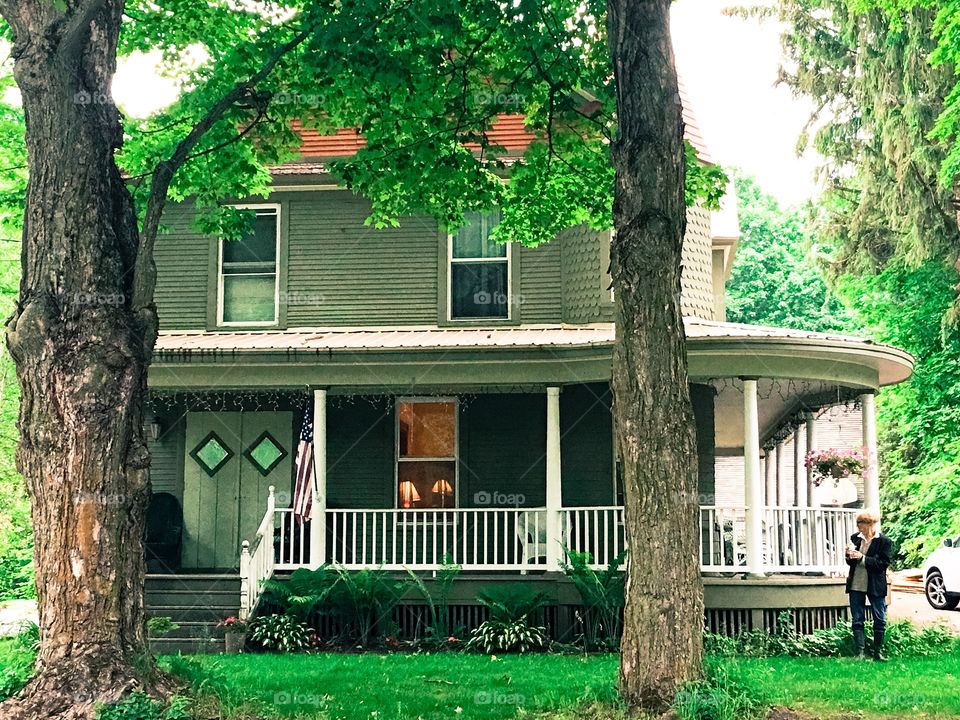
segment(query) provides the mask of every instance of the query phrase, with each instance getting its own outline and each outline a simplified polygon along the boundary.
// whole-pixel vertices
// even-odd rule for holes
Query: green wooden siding
[[[698,461],[698,491],[700,496],[699,503],[703,505],[713,504],[715,500],[715,390],[712,386],[695,384],[691,384],[690,390],[696,425]]]
[[[613,446],[613,432],[610,389],[607,383],[564,386],[560,396],[562,504],[568,507],[614,505]]]
[[[158,236],[154,253],[157,270],[157,282],[155,297],[161,328],[202,329],[207,326],[208,302],[208,285],[215,284],[216,279],[211,276],[215,269],[214,239],[199,233],[193,226],[193,212],[188,204],[170,204],[163,217],[164,232]]]
[[[565,321],[573,323],[586,323],[600,321],[600,310],[603,304],[602,280],[605,267],[601,267],[601,252],[603,244],[608,242],[609,233],[593,231],[584,225],[564,231],[563,238],[563,316]]]
[[[174,495],[182,504],[183,490],[184,424],[179,416],[171,415],[154,415],[150,412],[146,416],[146,425],[155,420],[159,424],[160,434],[156,440],[147,439],[151,457],[150,478],[153,493],[165,492]]]
[[[441,237],[435,220],[419,217],[405,218],[397,228],[376,229],[363,224],[371,209],[368,201],[344,191],[321,191],[272,196],[283,198],[289,226],[289,257],[287,322],[290,327],[317,325],[366,325],[435,323],[438,280],[436,250]]]
[[[393,488],[395,476],[394,459],[394,399],[389,397],[330,397],[327,410],[327,504],[329,508],[391,508],[395,506]]]
[[[519,317],[523,323],[555,323],[562,320],[561,298],[562,294],[561,252],[565,238],[559,238],[551,242],[534,248],[514,246],[514,256],[518,258],[520,282],[513,299],[515,310],[519,310]]]
[[[537,507],[545,505],[546,395],[532,394],[495,394],[471,396],[462,403],[460,416],[459,481],[461,486],[460,503],[461,507],[485,507],[483,492],[492,498],[494,493],[523,495],[523,506]]]

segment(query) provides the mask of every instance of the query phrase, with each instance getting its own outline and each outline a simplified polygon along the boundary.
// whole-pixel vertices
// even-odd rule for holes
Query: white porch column
[[[327,437],[326,414],[327,389],[315,389],[313,411],[313,443],[315,486],[311,516],[310,564],[313,569],[320,567],[326,561],[326,507],[327,503],[326,488],[326,441]]]
[[[560,420],[560,406],[559,402],[560,388],[556,386],[551,386],[546,389],[547,404],[546,449],[546,546],[547,569],[552,571],[559,569],[562,552],[562,527],[561,518],[562,506],[561,473]]]
[[[807,453],[816,449],[816,418],[814,412],[808,411],[804,413],[805,425],[806,445],[805,449]],[[805,503],[807,507],[813,507],[813,490],[814,486],[813,469],[811,466],[806,469],[806,492]]]
[[[875,395],[871,392],[860,396],[862,412],[862,430],[863,444],[866,450],[866,462],[863,474],[864,492],[864,507],[876,512],[880,511],[880,502],[876,430],[875,417]]]
[[[799,425],[794,428],[793,437],[793,507],[800,507],[801,483],[801,469],[802,464],[800,452],[800,427]]]
[[[775,460],[776,464],[775,471],[775,491],[772,504],[778,507],[782,505],[783,485],[782,459],[783,451],[783,441],[778,441],[775,450]]]
[[[768,447],[763,449],[764,494],[764,501],[766,505],[774,505],[774,491],[773,476],[775,459],[774,456],[773,447]]]
[[[763,575],[762,522],[764,511],[764,491],[760,469],[760,448],[757,385],[757,379],[743,379],[744,405],[744,466],[746,521],[746,570],[749,575]]]

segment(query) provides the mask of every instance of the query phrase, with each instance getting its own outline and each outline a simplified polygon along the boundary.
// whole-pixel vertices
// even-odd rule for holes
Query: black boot
[[[855,626],[853,629],[853,639],[854,643],[855,657],[861,658],[865,658],[865,632],[863,626]]]
[[[885,631],[885,627],[875,627],[873,634],[873,660],[880,662],[884,662],[888,659],[883,654],[883,648]]]

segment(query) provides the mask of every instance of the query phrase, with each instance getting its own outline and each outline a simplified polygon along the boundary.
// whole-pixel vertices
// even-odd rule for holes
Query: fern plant
[[[411,570],[406,570],[412,582],[424,599],[427,605],[429,615],[426,636],[429,642],[438,646],[445,646],[456,631],[450,624],[449,601],[450,591],[455,581],[462,571],[462,566],[453,562],[448,554],[443,560],[441,567],[437,570],[433,585],[435,590],[432,594],[421,577]]]
[[[593,556],[589,553],[580,553],[564,548],[566,560],[561,564],[561,569],[578,590],[584,606],[579,616],[583,631],[583,641],[587,648],[615,649],[618,645],[622,631],[622,611],[625,600],[625,573],[620,569],[626,557],[626,549],[617,555],[601,572],[593,568]]]
[[[367,646],[372,640],[378,629],[388,624],[391,618],[393,609],[398,603],[405,589],[405,582],[392,579],[382,568],[348,571],[338,566],[334,568],[338,577],[337,582],[332,586],[327,599],[332,612],[340,615],[344,623],[345,629],[350,632],[360,645]]]

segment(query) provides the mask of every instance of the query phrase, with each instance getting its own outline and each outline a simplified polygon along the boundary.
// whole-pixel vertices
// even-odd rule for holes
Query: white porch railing
[[[546,568],[547,533],[546,509],[509,508],[479,509],[452,509],[430,510],[326,510],[328,560],[349,569],[381,566],[387,569],[435,569],[447,559],[467,570],[525,570]]]
[[[436,570],[446,558],[468,570],[525,571],[555,569],[547,567],[547,510],[543,508],[456,508],[429,510],[383,509],[329,509],[325,511],[326,557],[315,563],[309,558],[311,523],[297,521],[290,508],[276,508],[271,492],[267,512],[251,545],[245,542],[241,557],[243,609],[255,608],[262,582],[278,570],[289,570],[329,562],[351,569],[378,567],[390,570]],[[762,514],[763,571],[773,573],[819,572],[846,572],[844,550],[849,537],[855,530],[855,508],[770,507]],[[555,541],[576,552],[588,552],[594,557],[594,567],[605,568],[626,548],[622,507],[618,506],[563,508],[559,513],[560,536]],[[745,508],[741,507],[700,506],[701,571],[706,572],[742,572],[746,566]]]
[[[249,541],[243,540],[240,561],[241,594],[239,616],[244,621],[256,607],[263,588],[263,583],[272,577],[276,568],[274,548],[274,534],[275,502],[274,489],[271,485],[269,489],[267,509],[254,538],[252,548]]]

